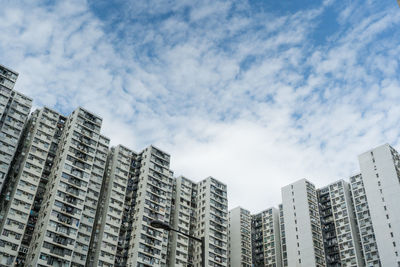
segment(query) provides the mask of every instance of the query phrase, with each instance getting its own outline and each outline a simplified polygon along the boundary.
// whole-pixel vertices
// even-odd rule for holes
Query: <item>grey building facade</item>
[[[10,69],[0,65],[0,192],[2,192],[3,186],[5,184],[11,165],[13,159],[17,150],[19,142],[21,138],[24,126],[28,118],[32,104],[32,99],[13,89],[18,77],[18,73]]]
[[[362,266],[363,264],[360,242],[357,225],[355,218],[355,213],[350,191],[350,185],[342,179],[318,190],[319,206],[320,210],[321,224],[323,236],[326,261],[327,266],[335,267],[344,266]]]

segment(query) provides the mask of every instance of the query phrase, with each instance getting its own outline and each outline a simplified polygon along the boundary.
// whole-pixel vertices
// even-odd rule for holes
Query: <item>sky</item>
[[[400,67],[400,8],[395,0],[260,0],[220,1],[170,0],[24,1],[0,0],[0,63],[18,72],[19,77],[15,88],[33,98],[35,109],[45,105],[67,115],[79,105],[103,117],[102,133],[111,138],[112,145],[123,144],[138,152],[152,143],[171,155],[171,166],[175,176],[182,175],[196,181],[212,176],[228,185],[229,208],[241,206],[255,213],[281,203],[281,187],[305,177],[319,187],[340,179],[346,179],[359,172],[358,155],[386,142],[400,150]]]

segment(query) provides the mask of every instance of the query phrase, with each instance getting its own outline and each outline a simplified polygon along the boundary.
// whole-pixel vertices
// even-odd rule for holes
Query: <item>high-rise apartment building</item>
[[[283,212],[285,223],[285,235],[286,241],[288,266],[312,266],[321,267],[326,266],[325,261],[324,251],[318,204],[318,200],[315,186],[307,180],[303,179],[282,188]]]
[[[133,212],[136,204],[136,200],[138,185],[138,177],[140,166],[136,161],[138,157],[137,153],[132,151],[132,155],[130,157],[130,164],[128,177],[123,207],[123,211],[121,221],[121,225],[119,231],[118,241],[114,264],[115,267],[123,267],[127,266],[128,261],[128,257],[133,227],[132,228],[134,215]],[[153,238],[148,236],[145,239],[146,242],[151,244],[160,243]],[[120,196],[114,188],[111,193],[112,197],[116,199]],[[150,198],[158,203],[162,201],[153,195],[149,193]],[[126,153],[122,154],[120,160],[127,160],[128,158]],[[109,156],[109,163],[113,158]],[[112,171],[106,174],[108,175],[112,175]],[[147,235],[143,234],[144,238]],[[104,192],[108,192],[105,189]],[[99,216],[102,216],[100,212]],[[121,156],[117,156],[118,158]],[[110,166],[108,169],[110,170]]]
[[[363,262],[357,225],[356,224],[354,208],[350,192],[350,187],[348,183],[342,180],[340,180],[318,190],[319,205],[325,251],[326,263],[328,267],[353,266],[355,267],[363,265]]]
[[[362,179],[368,203],[372,223],[375,233],[376,243],[378,248],[380,260],[382,266],[400,266],[400,210],[399,206],[400,200],[400,156],[398,152],[390,146],[386,144],[366,152],[359,156],[359,161]]]
[[[206,266],[228,266],[228,226],[226,185],[211,177],[197,183],[182,176],[174,180],[173,196],[170,225],[175,229],[186,234],[193,236],[199,239],[204,238],[205,244],[205,252]],[[186,237],[180,233],[171,232],[169,244],[169,266],[202,266],[201,246],[200,242]]]
[[[170,224],[172,228],[189,235],[193,235],[194,233],[196,222],[195,220],[196,208],[197,184],[189,179],[181,176],[174,180],[174,185],[171,215],[171,219]],[[189,238],[181,234],[172,231],[170,234],[169,249],[169,265],[180,267],[193,266],[193,249],[196,241]]]
[[[205,241],[205,254],[206,266],[219,267],[228,267],[228,220],[227,193],[227,186],[212,177],[208,177],[197,184],[196,211],[195,236],[199,238],[204,237]],[[197,241],[194,247],[194,254],[193,258],[195,267],[201,267],[201,244]]]
[[[63,126],[66,119],[56,112],[48,108],[44,108],[34,112],[29,120],[26,129],[24,143],[18,156],[5,193],[5,198],[2,198],[1,204],[0,237],[0,264],[23,266],[36,222],[46,184],[49,176],[51,167],[54,163],[55,152]]]
[[[239,207],[229,210],[229,266],[234,267],[252,267],[252,257],[251,222],[252,222],[251,217],[250,211]]]
[[[108,156],[106,174],[104,178],[100,196],[95,225],[95,233],[92,237],[89,257],[86,266],[100,266],[113,267],[116,259],[120,230],[121,228],[128,182],[130,175],[131,162],[135,159],[136,154],[126,147],[120,145],[112,148]]]
[[[108,148],[109,139],[100,134],[102,119],[82,108],[78,108],[70,115],[65,123],[64,130],[62,134],[46,188],[27,257],[28,266],[85,266],[87,256],[92,233],[96,210],[103,177]]]
[[[279,219],[279,213],[278,209],[274,208],[270,208],[252,216],[252,237],[253,259],[253,266],[279,267],[282,266],[281,245],[281,235]]]
[[[13,89],[19,73],[17,73],[1,65],[0,66],[0,192],[2,192],[3,185],[5,184],[7,176],[10,170],[10,166],[17,150],[18,144],[22,135],[23,128],[28,118],[32,104],[32,99],[14,90]]]
[[[356,214],[356,220],[358,228],[358,232],[360,237],[362,250],[363,264],[368,267],[381,267],[378,249],[376,242],[375,233],[370,214],[369,207],[361,174],[350,177],[351,194],[352,192],[353,203]]]
[[[89,252],[86,250],[90,244],[88,242],[92,240],[92,236],[94,227],[94,222],[98,205],[100,192],[102,185],[102,181],[105,170],[105,165],[110,141],[108,137],[101,135],[100,134],[97,143],[96,150],[90,176],[82,213],[81,219],[78,230],[77,238],[75,244],[75,249],[73,253],[72,262],[71,266],[75,266],[80,267],[87,266],[88,254]],[[115,240],[114,236],[107,235],[105,232],[104,234],[106,238]],[[114,249],[113,245],[107,244],[109,249]],[[119,222],[115,217],[110,219]],[[82,157],[81,161],[88,158]],[[118,186],[118,191],[123,186]],[[112,187],[116,187],[115,182]]]
[[[136,180],[137,185],[135,194],[133,210],[131,210],[132,229],[129,237],[129,246],[128,251],[127,266],[167,266],[167,256],[168,238],[169,234],[167,231],[153,228],[149,223],[153,220],[157,220],[168,224],[170,220],[171,204],[173,180],[173,172],[169,169],[170,159],[170,155],[153,146],[150,146],[137,155],[138,174],[132,179]]]

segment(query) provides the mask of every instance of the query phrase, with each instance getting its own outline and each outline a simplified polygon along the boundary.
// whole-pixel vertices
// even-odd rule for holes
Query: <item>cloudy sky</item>
[[[395,0],[257,0],[252,1],[186,0],[150,1],[146,0],[48,1],[22,1],[0,0],[0,63],[20,72],[16,88],[33,98],[35,107],[46,105],[66,114],[80,105],[104,117],[103,133],[111,138],[113,145],[122,143],[137,151],[152,143],[173,155],[171,164],[176,176],[184,175],[197,181],[211,175],[227,184],[230,208],[240,205],[255,213],[280,203],[280,187],[304,177],[320,186],[358,173],[357,154],[387,142],[400,150],[400,75],[400,9]]]

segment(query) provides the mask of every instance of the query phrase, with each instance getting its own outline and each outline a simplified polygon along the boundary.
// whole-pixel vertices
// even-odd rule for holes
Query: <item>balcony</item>
[[[67,246],[68,244],[68,239],[64,237],[59,235],[55,235],[53,238],[53,242],[59,244],[64,245],[62,246]]]
[[[81,180],[74,178],[72,178],[72,177],[68,179],[68,181],[69,183],[74,185],[80,187],[82,183],[81,184]]]
[[[72,194],[76,196],[79,196],[79,190],[72,186],[68,185],[66,188],[66,192]]]
[[[75,153],[75,157],[77,157],[79,159],[86,161],[88,159],[88,155],[85,153],[79,152],[81,151],[76,151]]]
[[[76,198],[72,196],[67,196],[69,195],[65,196],[63,200],[68,203],[73,205],[77,205],[78,203],[77,198]]]
[[[72,214],[70,215],[75,215],[77,213],[77,209],[71,206],[63,204],[61,207],[61,211],[65,213]]]
[[[62,222],[63,223],[68,225],[72,225],[72,223],[73,221],[71,217],[63,215],[63,214],[58,213],[57,216],[58,221]]]

